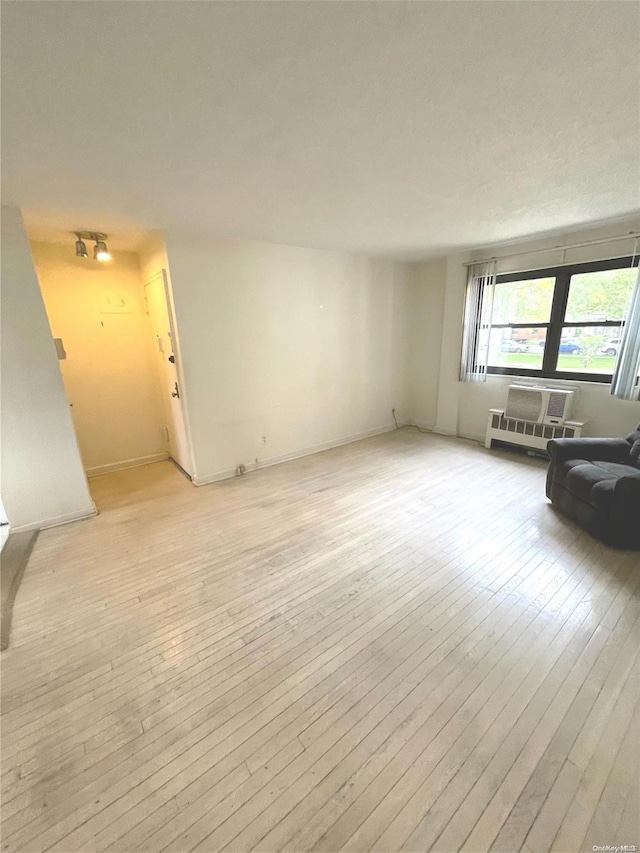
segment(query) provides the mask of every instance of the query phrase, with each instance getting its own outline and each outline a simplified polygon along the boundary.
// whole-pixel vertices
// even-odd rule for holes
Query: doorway
[[[145,283],[144,288],[146,309],[155,343],[154,349],[169,445],[169,455],[189,477],[192,469],[181,398],[181,382],[179,377],[177,359],[176,335],[169,306],[169,297],[168,282],[166,270],[162,269]]]
[[[161,267],[144,271],[141,255],[117,244],[111,260],[105,263],[75,255],[67,244],[48,244],[34,241],[30,245],[59,359],[59,363],[86,474],[90,477],[172,458],[189,476],[191,472],[189,448],[181,409],[179,371],[175,369],[176,354],[171,342],[175,339],[168,308],[168,276]]]

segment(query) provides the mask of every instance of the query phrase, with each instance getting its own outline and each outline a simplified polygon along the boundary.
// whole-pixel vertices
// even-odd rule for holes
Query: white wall
[[[192,442],[195,483],[231,474],[240,463],[252,468],[256,459],[264,463],[393,427],[392,407],[401,421],[407,415],[406,347],[406,274],[403,265],[334,253],[260,243],[219,242],[168,232],[166,238],[187,394],[186,404]]]
[[[13,530],[47,526],[95,513],[82,465],[52,337],[20,212],[17,208],[2,207],[2,345],[1,401],[2,405],[2,499]]]
[[[437,413],[440,357],[443,339],[442,317],[444,313],[446,266],[446,259],[442,258],[430,263],[410,265],[408,269],[408,339],[410,343],[408,358],[408,369],[409,411],[412,423],[431,430],[435,426]]]
[[[458,428],[461,384],[459,380],[466,271],[462,265],[468,255],[454,255],[446,257],[444,286],[445,290],[444,310],[441,318],[434,318],[432,322],[438,322],[442,331],[442,344],[439,367],[438,400],[436,418],[435,431],[446,435],[459,435]]]
[[[467,271],[463,264],[472,258],[498,257],[497,271],[501,273],[552,266],[564,261],[574,263],[628,255],[633,252],[634,240],[630,239],[562,251],[552,247],[593,240],[605,240],[612,236],[640,230],[640,223],[636,218],[604,227],[585,229],[565,234],[467,253],[449,255],[442,264],[415,265],[411,277],[422,281],[422,287],[414,284],[415,314],[423,313],[424,324],[411,324],[410,359],[412,365],[417,359],[423,363],[423,375],[413,369],[411,420],[422,419],[421,405],[431,406],[433,399],[433,380],[424,371],[424,358],[421,353],[421,337],[441,336],[440,356],[437,361],[438,385],[437,409],[435,431],[479,440],[484,437],[488,408],[503,406],[506,400],[506,389],[514,377],[490,376],[486,383],[460,383],[459,378],[463,310]],[[620,400],[610,396],[608,384],[564,382],[559,381],[552,384],[579,385],[574,417],[586,420],[585,434],[599,436],[626,435],[640,420],[640,403]],[[548,252],[529,254],[513,258],[510,253],[549,248]],[[428,358],[432,365],[434,361],[432,352]],[[441,314],[437,310],[437,305],[442,305]],[[444,301],[440,296],[444,288]]]
[[[577,386],[578,392],[573,413],[575,419],[586,421],[584,435],[599,436],[624,436],[633,430],[640,421],[640,403],[610,397],[609,385],[594,383],[564,383],[560,381],[544,381],[546,385],[568,386]],[[479,383],[466,383],[461,386],[459,420],[459,434],[465,437],[483,440],[484,436],[489,408],[504,408],[508,385],[514,381],[514,377],[490,376],[485,384]]]
[[[65,245],[42,243],[32,243],[33,257],[53,335],[63,339],[67,357],[60,365],[72,413],[85,470],[91,475],[167,457],[167,446],[151,329],[145,309],[142,277],[137,253],[114,250],[112,262],[103,263],[76,257],[72,241]]]
[[[157,230],[151,234],[141,248],[139,254],[140,272],[143,283],[147,282],[164,269],[168,269],[168,259],[165,242],[164,233]]]

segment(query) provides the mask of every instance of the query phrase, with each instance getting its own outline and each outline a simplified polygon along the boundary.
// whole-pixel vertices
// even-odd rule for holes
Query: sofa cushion
[[[640,436],[633,444],[630,451],[629,457],[632,464],[639,468],[640,468]]]
[[[592,464],[588,460],[582,459],[573,459],[562,462],[555,466],[554,475],[554,481],[559,485],[564,486],[568,472],[578,466],[584,466]]]
[[[640,470],[624,464],[600,461],[574,465],[565,472],[564,487],[577,498],[599,509],[603,509],[610,505],[616,484],[621,478],[631,478],[640,480]]]

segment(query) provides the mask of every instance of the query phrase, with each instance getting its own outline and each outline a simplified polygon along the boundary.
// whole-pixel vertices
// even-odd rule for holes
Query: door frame
[[[158,278],[162,278],[162,287],[169,320],[169,326],[178,384],[179,394],[178,402],[181,410],[185,431],[185,440],[190,470],[186,470],[175,460],[170,460],[193,481],[194,474],[194,457],[188,413],[186,385],[182,363],[180,343],[175,315],[173,297],[168,271],[164,267],[147,278],[144,284],[150,284]]]

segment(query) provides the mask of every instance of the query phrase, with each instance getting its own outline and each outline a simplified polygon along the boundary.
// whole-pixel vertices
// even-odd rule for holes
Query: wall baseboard
[[[169,458],[168,452],[163,452],[141,457],[121,461],[100,466],[96,466],[86,469],[86,473],[87,477],[92,477],[116,471],[140,466],[156,462],[165,460]]]
[[[485,437],[483,434],[477,433],[464,433],[460,432],[457,437],[467,440],[478,442],[484,445]]]
[[[43,520],[22,525],[15,526],[11,525],[11,533],[17,533],[38,530],[42,530],[63,525],[69,523],[94,517],[99,514],[96,505],[92,502],[92,511],[80,510]]]
[[[458,433],[455,431],[444,429],[437,426],[439,425],[434,425],[431,431],[436,434],[446,436],[453,437],[457,437]]]
[[[346,445],[367,438],[395,431],[396,427],[392,424],[370,430],[354,435],[326,442],[287,454],[268,458],[260,461],[257,467],[247,465],[247,473],[257,470],[318,453],[337,447]],[[235,469],[229,469],[210,475],[199,477],[194,475],[192,482],[197,486],[202,486],[228,479],[236,476]],[[409,425],[406,421],[398,422],[398,427]]]

